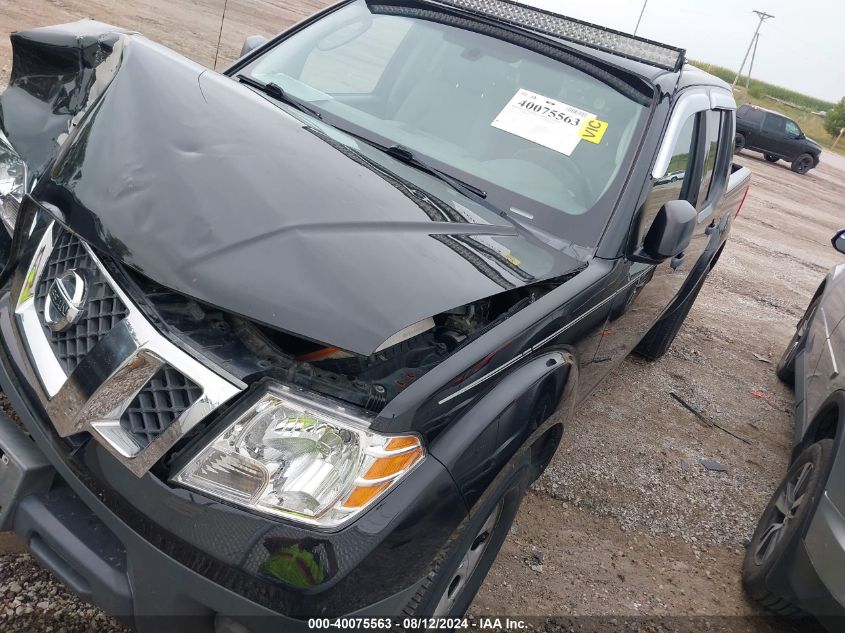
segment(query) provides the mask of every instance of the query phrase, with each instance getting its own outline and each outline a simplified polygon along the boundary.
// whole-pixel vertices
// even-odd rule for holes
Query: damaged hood
[[[106,51],[121,58],[108,73],[108,84],[96,100],[75,94],[77,102],[90,104],[50,172],[42,176],[35,196],[60,208],[68,225],[98,248],[164,286],[223,309],[313,340],[368,356],[399,330],[433,315],[511,289],[569,273],[583,266],[577,258],[545,243],[512,222],[468,200],[438,182],[397,162],[369,160],[364,147],[349,146],[321,125],[302,120],[238,82],[212,72],[142,38],[97,25],[112,35]],[[81,113],[57,107],[56,90],[34,91],[18,67],[9,90],[1,99],[5,129],[21,154],[42,162],[58,149],[57,130]],[[71,24],[49,38],[51,47],[80,47]],[[66,96],[104,84],[95,71],[88,81],[61,81]],[[16,54],[28,41],[25,34],[17,34]],[[22,129],[28,116],[40,130]],[[27,113],[17,112],[17,102],[27,105]]]

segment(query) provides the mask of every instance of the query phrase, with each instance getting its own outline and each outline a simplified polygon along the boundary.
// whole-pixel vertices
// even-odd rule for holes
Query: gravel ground
[[[28,554],[6,555],[0,565],[0,630],[27,632],[43,631],[47,633],[118,632],[124,633],[126,629],[97,609],[80,601],[45,571]]]
[[[845,198],[845,158],[825,155],[820,168],[800,178],[782,164],[770,165],[752,154],[738,158],[755,172],[752,189],[725,253],[708,281],[669,355],[653,364],[632,357],[615,370],[577,412],[550,467],[527,496],[511,534],[470,611],[475,615],[562,616],[546,624],[549,631],[623,630],[623,618],[663,618],[659,620],[634,620],[632,631],[704,630],[743,633],[809,633],[821,630],[815,624],[762,619],[740,590],[739,572],[745,544],[768,497],[785,471],[791,439],[791,393],[774,378],[774,365],[825,270],[843,260],[829,245],[829,237],[845,224],[840,202]],[[213,63],[222,2],[211,0],[149,0],[143,3],[115,3],[110,0],[21,0],[0,4],[0,32],[89,17],[136,29],[206,65]],[[0,535],[0,631],[124,631],[120,625],[77,599],[26,554],[10,535]],[[227,21],[223,30],[220,67],[235,57],[245,34],[270,33],[325,4],[325,0],[229,0]],[[0,39],[0,86],[11,67],[8,43]],[[706,425],[671,397],[672,392],[683,399],[724,430]],[[707,470],[701,460],[714,460],[726,470]],[[10,410],[0,393],[0,410]]]

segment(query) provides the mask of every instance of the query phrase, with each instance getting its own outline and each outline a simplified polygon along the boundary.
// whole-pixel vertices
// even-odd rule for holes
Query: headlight
[[[1,131],[0,134],[0,217],[9,234],[13,233],[20,205],[26,190],[27,177],[25,164]]]
[[[369,431],[367,418],[349,415],[341,408],[300,395],[285,387],[271,385],[247,411],[241,414],[172,478],[175,483],[258,511],[325,527],[337,526],[369,506],[415,466],[425,455],[420,441],[415,435],[387,436]]]

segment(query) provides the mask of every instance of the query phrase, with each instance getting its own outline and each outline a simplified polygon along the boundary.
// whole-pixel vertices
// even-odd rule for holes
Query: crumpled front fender
[[[120,65],[122,48],[130,32],[104,23],[86,20],[72,23],[12,33],[13,63],[9,86],[0,97],[0,130],[27,164],[30,183],[44,173],[88,110],[108,86]]]

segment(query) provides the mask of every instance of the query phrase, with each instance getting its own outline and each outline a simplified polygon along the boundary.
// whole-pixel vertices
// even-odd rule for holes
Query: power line
[[[217,45],[215,53],[214,64],[213,68],[216,70],[217,63],[221,44],[222,38],[222,34],[225,20],[226,10],[227,10],[228,0],[224,0],[223,12],[222,13]]]
[[[752,11],[759,16],[759,20],[758,24],[748,48],[746,52],[739,70],[732,85],[735,87],[739,80],[749,55],[758,38],[760,29],[764,21],[765,21],[776,16],[757,10]]]
[[[633,34],[636,35],[640,26],[648,1],[649,0],[644,0],[642,8]]]

